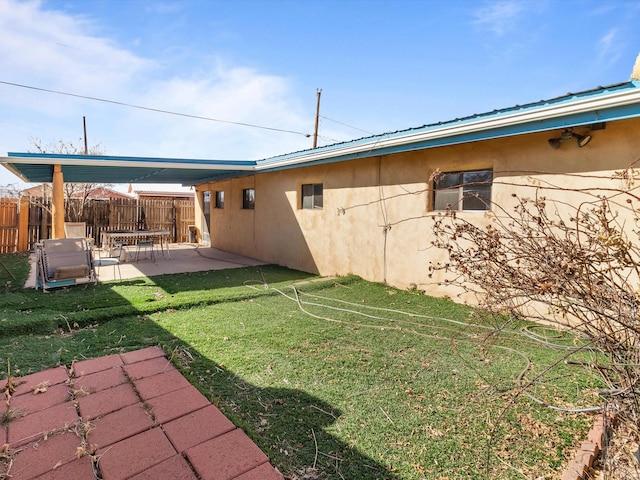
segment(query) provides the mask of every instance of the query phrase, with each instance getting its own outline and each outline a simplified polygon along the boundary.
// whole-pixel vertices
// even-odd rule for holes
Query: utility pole
[[[87,133],[86,124],[86,118],[87,117],[83,116],[83,120],[84,140],[84,154],[87,155],[88,155]]]
[[[317,148],[317,141],[319,125],[320,100],[322,91],[321,89],[317,89],[317,100],[316,107],[315,124],[313,142],[313,148]]]

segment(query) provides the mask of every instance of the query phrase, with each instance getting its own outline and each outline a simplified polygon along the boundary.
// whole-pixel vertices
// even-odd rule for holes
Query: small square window
[[[323,209],[323,186],[322,182],[317,184],[302,184],[302,209]]]
[[[243,209],[254,209],[255,207],[255,189],[251,188],[249,189],[244,189],[243,192]]]
[[[224,191],[216,191],[215,198],[215,208],[222,209],[224,208],[224,200],[225,196]]]
[[[478,170],[476,171],[450,172],[441,174],[439,178],[434,182],[434,196],[433,200],[434,210],[444,210],[449,209],[461,211],[462,210],[491,210],[491,193],[493,174],[492,170]]]

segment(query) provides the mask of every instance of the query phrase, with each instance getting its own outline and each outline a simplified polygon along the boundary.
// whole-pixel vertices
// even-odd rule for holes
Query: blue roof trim
[[[583,114],[536,122],[525,125],[501,128],[492,130],[490,136],[485,132],[474,132],[469,134],[416,142],[409,145],[402,145],[377,149],[373,147],[365,152],[358,152],[317,160],[310,160],[309,162],[264,169],[263,172],[284,170],[310,164],[317,165],[397,153],[473,142],[477,141],[495,139],[520,134],[533,133],[557,129],[580,126],[609,121],[613,119],[618,120],[639,117],[638,106],[628,106],[609,110],[591,112]],[[288,158],[295,159],[296,153],[279,157],[273,157],[274,162]]]
[[[137,163],[146,163],[150,162],[159,163],[187,165],[206,166],[212,165],[236,167],[251,167],[255,166],[257,162],[253,160],[216,160],[194,159],[151,157],[114,156],[102,155],[88,155],[66,154],[32,153],[8,152],[7,157],[36,158],[42,158],[66,160],[99,161],[120,161],[131,162],[133,167]]]
[[[253,171],[229,170],[208,170],[169,168],[123,167],[84,166],[68,165],[63,168],[65,182],[94,183],[92,182],[107,183],[146,183],[194,185],[208,181],[216,181],[253,174]],[[47,183],[52,181],[53,171],[53,165],[44,165],[22,164],[17,166],[20,173],[31,183]]]
[[[329,152],[351,146],[372,144],[370,152],[342,156],[328,159],[330,161],[338,161],[423,148],[427,148],[502,137],[512,135],[542,131],[571,126],[587,125],[592,123],[610,120],[638,117],[638,106],[619,109],[613,108],[575,116],[567,116],[557,119],[549,119],[539,122],[525,123],[506,129],[491,129],[464,137],[455,137],[442,138],[428,142],[421,142],[390,149],[376,149],[375,141],[399,138],[412,134],[433,131],[446,127],[471,124],[478,121],[492,118],[496,119],[519,112],[532,111],[553,105],[569,105],[579,99],[604,97],[615,92],[640,89],[640,82],[636,80],[565,95],[551,99],[519,105],[483,113],[396,131],[361,138],[316,148],[303,150],[258,160],[257,165],[262,166],[319,152]],[[320,159],[308,163],[326,163]]]

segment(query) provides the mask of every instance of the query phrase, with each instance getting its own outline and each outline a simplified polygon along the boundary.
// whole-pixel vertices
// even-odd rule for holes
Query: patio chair
[[[68,286],[83,283],[97,283],[89,242],[84,238],[69,238],[67,239],[47,239],[36,245],[37,265],[37,273],[36,288],[40,287],[44,290],[55,287]]]
[[[97,258],[93,257],[93,263],[94,267],[113,266],[113,277],[115,281],[116,275],[116,269],[118,274],[118,278],[122,280],[120,267],[121,259],[123,252],[123,248],[124,248],[122,243],[115,243],[112,247],[109,253],[110,256],[106,257],[98,256]],[[118,254],[116,257],[113,253],[118,250]]]
[[[155,258],[154,245],[153,241],[149,240],[143,240],[138,242],[136,247],[135,262],[138,263],[140,255],[140,253],[149,252],[152,262],[155,262]]]
[[[114,269],[113,274],[114,280],[116,277],[116,270],[117,268],[118,278],[122,280],[120,268],[120,262],[119,258],[113,257],[102,257],[94,259],[93,264],[96,267],[113,266]]]

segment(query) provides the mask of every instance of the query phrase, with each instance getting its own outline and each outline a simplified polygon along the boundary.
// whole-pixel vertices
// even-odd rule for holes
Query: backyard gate
[[[174,200],[175,210],[176,242],[181,243],[190,242],[190,228],[195,222],[195,207],[194,200]]]
[[[18,200],[14,198],[0,198],[0,253],[13,253],[17,251],[18,241],[18,232],[19,228],[18,219]]]
[[[50,238],[52,226],[51,211],[51,200],[30,199],[28,210],[28,219],[27,244],[30,251],[34,250],[36,244],[41,240]],[[22,236],[23,232],[20,233]]]

